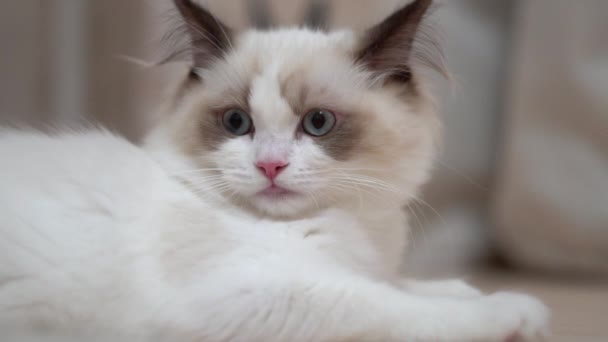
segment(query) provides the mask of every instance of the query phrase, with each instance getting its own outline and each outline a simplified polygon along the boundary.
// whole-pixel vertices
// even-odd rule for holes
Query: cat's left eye
[[[304,117],[302,123],[302,127],[305,132],[310,135],[316,137],[320,137],[326,135],[332,131],[336,123],[336,118],[335,114],[330,111],[321,109],[316,109],[307,113]]]
[[[224,126],[227,131],[235,135],[240,136],[245,135],[251,132],[253,125],[252,121],[249,115],[243,111],[238,109],[230,109],[224,113],[222,120]]]

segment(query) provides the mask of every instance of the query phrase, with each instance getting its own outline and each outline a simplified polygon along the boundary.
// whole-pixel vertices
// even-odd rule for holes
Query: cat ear
[[[186,31],[190,35],[192,56],[194,61],[194,66],[198,68],[204,68],[214,61],[223,57],[225,52],[231,47],[231,43],[232,31],[218,19],[207,10],[191,0],[174,0],[175,5],[181,15],[184,22]]]
[[[422,22],[433,0],[415,0],[402,8],[374,27],[368,30],[363,36],[360,49],[357,55],[357,61],[383,79],[390,79],[405,83],[411,80],[412,73],[410,64],[414,42]]]

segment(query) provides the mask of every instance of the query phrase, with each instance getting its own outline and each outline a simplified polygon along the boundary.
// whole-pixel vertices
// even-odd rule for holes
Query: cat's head
[[[204,9],[189,0],[174,0],[191,38],[194,67],[176,110],[160,130],[169,137],[183,159],[189,162],[188,170],[177,170],[176,175],[183,177],[202,194],[218,194],[236,205],[243,206],[271,216],[290,216],[334,206],[357,205],[364,201],[400,205],[411,198],[426,179],[433,157],[438,125],[432,102],[412,62],[417,31],[432,0],[416,0],[396,12],[383,22],[363,34],[348,31],[326,32],[303,29],[281,29],[235,33]]]

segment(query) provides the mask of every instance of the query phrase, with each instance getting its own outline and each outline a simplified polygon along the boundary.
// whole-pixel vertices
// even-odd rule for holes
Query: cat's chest
[[[254,220],[232,217],[222,220],[225,228],[224,235],[227,248],[222,251],[222,257],[238,262],[257,263],[266,267],[270,265],[277,267],[295,267],[299,260],[304,261],[316,259],[320,262],[328,262],[348,265],[365,264],[370,264],[378,262],[377,253],[359,221],[349,215],[336,211],[331,211],[310,219],[291,221]]]

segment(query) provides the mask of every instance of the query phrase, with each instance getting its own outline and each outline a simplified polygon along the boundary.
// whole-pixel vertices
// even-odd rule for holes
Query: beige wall
[[[10,122],[18,120],[36,121],[43,114],[47,99],[47,91],[46,87],[47,73],[45,60],[46,42],[43,37],[45,24],[47,19],[42,10],[41,1],[24,0],[26,1],[0,1],[0,42],[2,49],[0,56],[0,119],[4,122]]]
[[[146,7],[145,0],[115,0],[93,1],[71,0],[21,0],[0,2],[0,41],[2,48],[0,59],[0,123],[26,123],[44,127],[47,123],[66,123],[99,121],[132,137],[140,134],[138,109],[142,93],[138,84],[139,73],[134,65],[119,59],[120,55],[143,56],[147,48],[148,34],[146,27],[151,12]]]

